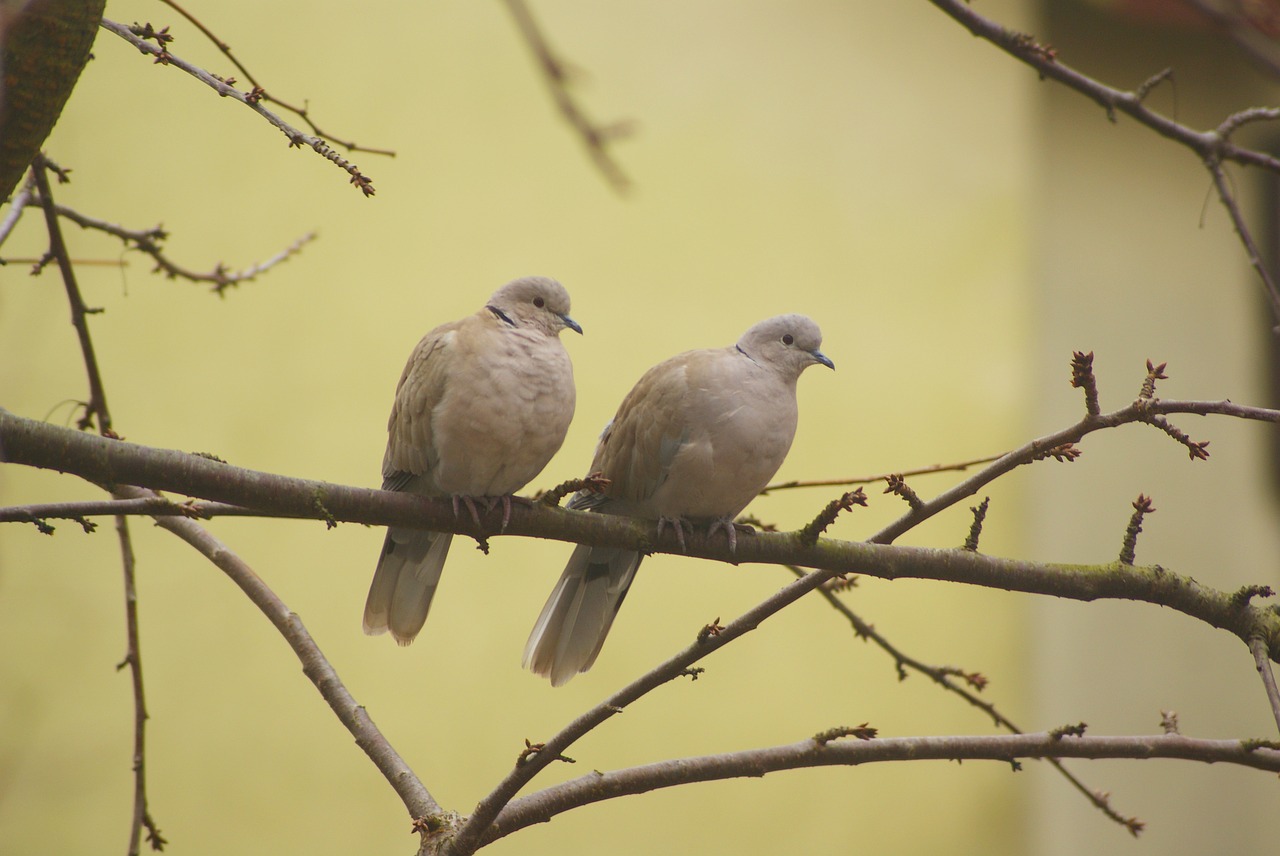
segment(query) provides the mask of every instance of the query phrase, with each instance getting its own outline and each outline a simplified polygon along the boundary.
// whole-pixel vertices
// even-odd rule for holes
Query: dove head
[[[506,284],[492,295],[486,306],[495,316],[515,327],[538,329],[550,336],[557,336],[561,330],[568,328],[581,334],[583,329],[569,316],[570,300],[567,290],[557,281],[547,277],[525,277]]]
[[[834,369],[834,363],[819,350],[822,338],[820,330],[816,323],[806,316],[797,314],[786,314],[767,319],[750,328],[738,342],[737,348],[756,362],[774,367],[783,374],[793,379],[798,377],[809,365],[821,364]]]

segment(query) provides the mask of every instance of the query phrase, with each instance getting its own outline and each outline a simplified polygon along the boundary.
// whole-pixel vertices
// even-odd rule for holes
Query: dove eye
[[[533,303],[537,308],[543,308],[545,305],[545,301],[543,297],[539,296],[534,298]]]
[[[789,346],[794,343],[794,337],[789,333],[783,335],[782,340],[783,344]]]

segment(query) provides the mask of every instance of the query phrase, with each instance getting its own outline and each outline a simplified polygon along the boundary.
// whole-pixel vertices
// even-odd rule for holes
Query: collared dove
[[[498,500],[504,504],[504,528],[510,511],[510,496],[538,475],[562,444],[574,412],[575,391],[570,360],[557,334],[566,328],[582,333],[580,326],[569,316],[570,296],[559,282],[545,277],[527,277],[506,284],[474,315],[435,328],[418,343],[401,375],[388,424],[389,436],[383,463],[383,489],[454,499],[455,514],[461,499],[479,524],[474,499],[483,499],[491,510]],[[409,645],[424,625],[453,534],[391,526],[388,531],[363,613],[363,628],[368,635],[389,631],[400,645]]]
[[[603,493],[578,492],[567,507],[657,521],[660,527],[671,524],[682,539],[688,521],[711,523],[711,532],[723,527],[732,547],[736,542],[733,520],[767,484],[787,456],[797,425],[796,382],[805,368],[818,363],[834,369],[833,362],[820,351],[821,333],[815,322],[802,315],[790,314],[767,319],[749,329],[734,347],[688,351],[649,369],[625,398],[599,441],[590,470],[610,480]],[[593,664],[643,557],[635,551],[578,545],[533,628],[524,653],[524,665],[558,687]]]

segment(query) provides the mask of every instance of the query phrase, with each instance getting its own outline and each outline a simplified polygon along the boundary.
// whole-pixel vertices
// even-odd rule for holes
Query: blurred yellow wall
[[[558,116],[501,3],[262,4],[227,1],[197,12],[281,98],[308,102],[332,133],[398,151],[395,160],[353,155],[379,191],[367,201],[316,155],[294,149],[255,115],[105,34],[46,151],[74,174],[58,201],[132,228],[165,223],[171,256],[194,268],[255,263],[314,228],[321,238],[289,263],[219,299],[199,287],[150,275],[146,260],[97,235],[69,233],[77,257],[127,260],[127,268],[81,268],[95,338],[118,431],[138,443],[216,453],[236,465],[375,487],[392,390],[408,350],[429,327],[475,310],[497,285],[520,274],[551,274],[567,284],[586,335],[571,340],[580,404],[565,447],[531,489],[583,474],[599,430],[642,370],[681,349],[730,343],[757,319],[788,310],[813,315],[840,370],[802,378],[800,434],[779,478],[805,479],[884,472],[996,453],[1075,418],[1079,397],[1065,386],[1070,348],[1107,348],[1115,331],[1036,317],[1051,232],[1043,189],[1058,166],[1044,159],[1047,85],[923,3],[535,3],[549,38],[575,67],[575,90],[597,120],[635,119],[639,133],[614,149],[635,187],[625,198],[610,192]],[[443,804],[465,814],[510,767],[526,738],[538,740],[684,645],[708,619],[735,616],[789,580],[785,571],[650,558],[596,668],[557,691],[518,668],[525,637],[568,552],[564,544],[497,538],[487,559],[458,539],[427,630],[408,650],[361,634],[358,618],[382,533],[355,526],[225,519],[209,524],[299,613],[353,692]],[[332,717],[270,626],[222,576],[171,537],[135,520],[148,703],[151,809],[176,853],[409,852],[414,845],[400,803]],[[108,525],[89,537],[70,524],[50,538],[16,525],[0,530],[0,792],[0,853],[87,853],[124,846],[130,809],[131,699],[127,677],[113,669],[125,650],[117,545]],[[802,772],[673,790],[581,809],[493,846],[493,854],[728,850],[747,853],[987,853],[1024,851],[1039,839],[1027,818],[1072,816],[1084,802],[1042,764],[1014,777],[1004,765],[923,764]],[[546,782],[654,760],[794,741],[835,725],[870,722],[887,735],[989,733],[989,719],[916,677],[904,682],[821,601],[805,601],[707,662],[704,678],[662,688],[572,749],[577,765],[549,769]],[[919,659],[984,672],[990,698],[1030,729],[1080,719],[1072,697],[1044,706],[1028,598],[950,586],[864,581],[849,603]],[[0,405],[62,424],[86,388],[60,282],[11,266],[0,271]],[[1032,485],[1091,484],[1083,464],[1045,468],[994,487],[984,550],[1026,556],[1039,516],[1024,506]],[[1215,210],[1198,231],[1198,201],[1181,199],[1165,240],[1243,281],[1238,252]],[[174,53],[228,75],[217,53],[158,3],[111,2],[108,18],[175,25]],[[0,468],[3,504],[99,496],[76,478]],[[797,490],[757,501],[752,511],[789,529],[803,524],[835,493]],[[830,534],[861,539],[902,511],[874,488],[870,509],[842,517]],[[911,543],[959,545],[969,524],[963,507],[912,533]],[[1089,523],[1119,538],[1133,489],[1124,484]],[[999,0],[981,10],[1012,26],[1032,28],[1029,3]],[[1079,820],[1116,848],[1130,845],[1121,829],[1081,807]],[[30,217],[4,254],[43,252],[40,224]],[[1037,558],[1105,562],[1115,551],[1059,547]],[[1097,111],[1081,110],[1081,134],[1117,135]],[[1178,390],[1190,398],[1227,394],[1213,375]],[[1113,203],[1107,187],[1094,206],[1075,209],[1063,232]],[[1097,722],[1101,731],[1155,730],[1145,719]],[[1115,766],[1083,769],[1089,784],[1110,790]],[[1149,134],[1127,128],[1134,145],[1172,159]],[[1183,464],[1177,448],[1157,448],[1155,468]],[[953,476],[916,480],[923,494],[943,489]],[[1167,179],[1155,171],[1133,196],[1155,192]],[[1073,163],[1062,184],[1082,181],[1089,165]],[[1204,193],[1192,161],[1179,177]],[[1163,359],[1156,337],[1133,347]]]

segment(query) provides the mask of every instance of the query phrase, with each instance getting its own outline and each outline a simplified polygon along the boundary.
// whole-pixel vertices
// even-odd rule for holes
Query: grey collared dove
[[[558,335],[563,328],[583,332],[569,315],[570,297],[560,282],[545,277],[528,277],[506,284],[474,315],[435,328],[418,343],[401,374],[388,424],[389,436],[383,463],[383,489],[454,499],[455,514],[461,499],[479,523],[473,497],[486,499],[490,510],[500,498],[508,515],[511,495],[537,476],[562,444],[575,409],[575,391],[570,360]],[[388,531],[363,613],[363,628],[368,635],[389,631],[400,645],[409,645],[424,625],[453,534],[394,527]]]
[[[787,456],[797,425],[796,382],[805,368],[816,363],[835,368],[822,352],[819,326],[806,316],[791,314],[767,319],[749,329],[734,347],[688,351],[649,369],[625,398],[599,441],[590,470],[610,480],[603,493],[578,492],[567,507],[670,523],[682,537],[685,521],[710,522],[712,532],[723,527],[732,545],[736,540],[732,521],[767,484]],[[593,664],[640,564],[641,555],[628,549],[577,546],[530,634],[523,664],[558,687]]]

